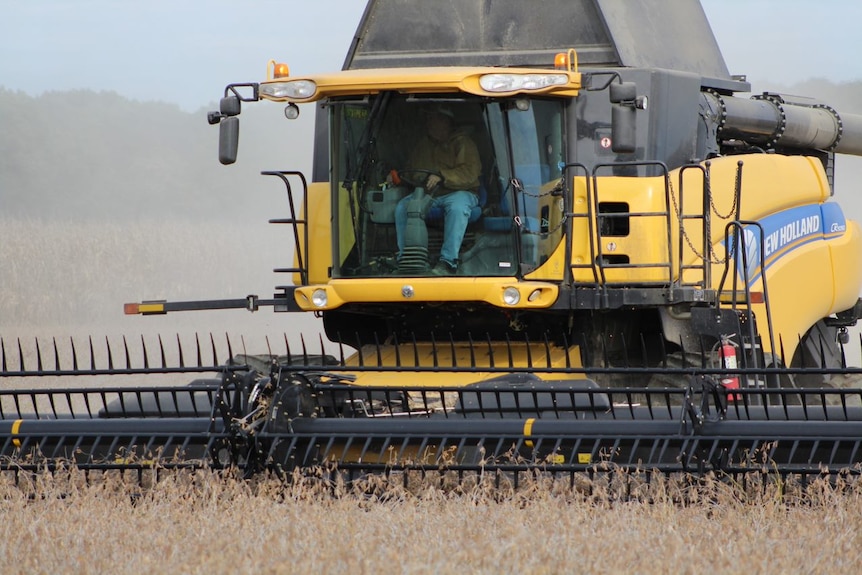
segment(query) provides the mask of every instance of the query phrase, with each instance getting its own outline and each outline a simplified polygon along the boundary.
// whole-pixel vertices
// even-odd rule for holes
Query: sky
[[[364,0],[316,0],[308,3],[295,0],[0,0],[0,87],[37,96],[46,91],[84,89],[114,91],[133,100],[173,102],[188,111],[197,111],[219,100],[227,83],[262,81],[269,58],[289,63],[293,76],[339,70],[365,5]],[[755,87],[760,82],[787,85],[814,77],[823,77],[838,83],[862,79],[862,34],[862,2],[855,0],[701,0],[731,74],[745,74]]]

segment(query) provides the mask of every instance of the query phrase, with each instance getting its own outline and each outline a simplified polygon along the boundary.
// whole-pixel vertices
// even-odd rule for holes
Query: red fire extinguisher
[[[737,352],[737,347],[730,339],[733,335],[721,337],[720,355],[721,359],[722,367],[726,369],[738,369]],[[720,381],[727,390],[740,389],[739,376],[732,374],[725,374]],[[735,393],[728,393],[728,401],[737,401],[741,400],[741,394]]]

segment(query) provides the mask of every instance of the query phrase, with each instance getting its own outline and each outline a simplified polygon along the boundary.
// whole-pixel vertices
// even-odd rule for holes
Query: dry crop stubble
[[[811,494],[805,504],[791,504],[769,492],[743,497],[731,486],[715,484],[710,501],[685,506],[673,497],[657,497],[648,502],[623,502],[584,497],[583,493],[527,489],[500,499],[482,484],[462,493],[427,487],[414,493],[392,485],[384,498],[351,491],[337,497],[308,483],[287,484],[267,477],[245,482],[204,472],[169,474],[147,489],[115,478],[86,486],[74,472],[52,480],[43,476],[31,489],[2,484],[0,501],[6,532],[0,542],[0,556],[17,557],[9,572],[48,572],[60,567],[71,572],[138,572],[160,568],[183,573],[223,572],[480,573],[559,573],[574,572],[701,573],[705,568],[718,573],[765,572],[792,573],[856,572],[862,561],[857,532],[862,528],[862,508],[858,490],[838,494],[828,489]]]

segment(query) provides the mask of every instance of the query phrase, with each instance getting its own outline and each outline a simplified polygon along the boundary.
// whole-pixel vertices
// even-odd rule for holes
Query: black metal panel
[[[488,0],[468,2],[461,0],[437,0],[433,2],[417,2],[413,0],[370,0],[356,34],[357,39],[345,61],[344,69],[416,66],[444,66],[465,65],[553,67],[554,54],[572,47],[577,48],[581,63],[597,65],[621,65],[593,0],[545,0],[539,5],[516,0]]]
[[[614,67],[661,68],[691,73],[707,78],[705,84],[718,89],[747,91],[747,84],[731,79],[705,13],[697,0],[677,0],[671,3],[663,0],[544,0],[539,4],[510,0],[416,2],[412,0],[370,0],[344,64],[345,69],[362,68],[469,65],[549,67],[555,53],[571,48],[577,50],[580,65],[586,67]]]

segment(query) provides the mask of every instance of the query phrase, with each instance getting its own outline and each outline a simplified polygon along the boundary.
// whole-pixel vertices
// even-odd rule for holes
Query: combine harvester
[[[265,82],[230,84],[209,122],[220,126],[219,161],[228,165],[237,159],[240,105],[266,100],[283,103],[289,120],[304,107],[316,114],[313,173],[264,172],[287,191],[286,217],[270,220],[290,231],[294,261],[273,297],[128,304],[126,314],[159,314],[185,310],[272,307],[275,312],[316,314],[330,342],[317,353],[239,355],[204,365],[200,343],[193,366],[148,363],[134,367],[128,350],[99,367],[91,342],[88,359],[62,366],[59,351],[27,370],[21,349],[4,342],[2,378],[176,374],[173,386],[0,390],[0,443],[4,469],[35,469],[69,460],[86,469],[235,465],[248,474],[327,466],[351,475],[391,472],[541,474],[568,478],[610,470],[738,474],[770,472],[805,476],[858,472],[862,454],[862,391],[852,386],[861,369],[847,367],[842,345],[862,313],[862,235],[832,198],[835,153],[862,155],[862,117],[840,113],[823,102],[773,93],[741,98],[751,89],[745,78],[729,75],[701,6],[695,0],[675,2],[672,12],[662,0],[546,0],[540,10],[521,1],[451,2],[441,19],[438,3],[409,0],[370,0],[341,72],[293,77],[285,64],[270,62]],[[429,122],[445,123],[458,139],[447,165],[411,165],[411,156]],[[461,212],[468,225],[461,239],[456,215],[440,209],[447,194],[466,189],[475,196]]]

